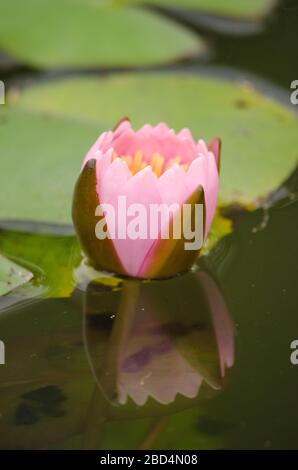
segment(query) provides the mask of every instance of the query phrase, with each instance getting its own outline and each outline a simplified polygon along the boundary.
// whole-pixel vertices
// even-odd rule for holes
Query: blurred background
[[[222,138],[224,147],[221,198],[223,205],[240,204],[248,206],[265,197],[289,176],[297,161],[294,122],[279,124],[285,108],[275,107],[274,101],[282,102],[294,113],[298,110],[290,101],[292,83],[297,72],[297,39],[298,7],[296,1],[260,0],[245,1],[192,0],[0,0],[0,78],[6,86],[6,105],[1,108],[1,119],[8,121],[1,128],[1,164],[0,183],[6,197],[0,207],[0,217],[64,223],[70,223],[70,204],[73,185],[84,154],[101,131],[111,128],[122,117],[128,115],[136,127],[148,122],[156,123],[164,120],[176,129],[189,126],[196,138],[210,139],[217,134]],[[19,171],[20,154],[26,165]],[[266,157],[271,164],[261,164]],[[273,105],[265,97],[274,98]],[[25,184],[26,196],[22,194]]]
[[[290,102],[291,88],[297,69],[297,39],[298,7],[294,1],[262,0],[245,1],[227,0],[147,0],[1,0],[0,35],[0,76],[6,87],[6,106],[1,109],[2,120],[9,119],[1,129],[1,185],[6,196],[0,209],[0,217],[69,223],[72,188],[83,156],[100,132],[112,126],[127,114],[136,127],[148,122],[157,123],[163,119],[176,129],[189,126],[196,138],[209,139],[218,134],[223,140],[224,157],[221,196],[223,205],[238,204],[249,205],[264,197],[290,175],[298,158],[292,147],[296,145],[294,124],[280,126],[279,111],[264,98],[269,97],[282,102],[294,112],[298,109]],[[19,171],[20,153],[27,164]],[[271,164],[262,165],[265,153]],[[25,184],[27,196],[21,196],[23,189]],[[13,175],[13,185],[7,175]],[[285,142],[289,146],[284,155]]]

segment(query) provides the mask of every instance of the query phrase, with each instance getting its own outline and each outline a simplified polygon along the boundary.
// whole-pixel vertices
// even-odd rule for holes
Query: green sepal
[[[96,237],[95,229],[96,225],[103,217],[95,216],[95,211],[100,203],[96,189],[97,182],[96,175],[96,161],[91,158],[86,164],[82,170],[75,186],[73,198],[72,213],[73,222],[82,248],[85,254],[88,258],[91,264],[97,269],[125,275],[126,273],[119,259],[112,241],[110,238],[100,239]]]

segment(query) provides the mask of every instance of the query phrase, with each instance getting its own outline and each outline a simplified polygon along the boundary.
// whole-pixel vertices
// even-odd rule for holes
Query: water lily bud
[[[92,265],[97,269],[140,278],[166,278],[189,269],[195,261],[208,234],[215,211],[218,193],[219,180],[218,171],[220,155],[220,139],[213,139],[208,147],[202,139],[196,142],[188,129],[183,129],[177,134],[165,124],[161,123],[154,127],[147,124],[137,131],[133,130],[128,118],[120,122],[113,131],[104,132],[87,153],[75,188],[73,200],[73,221],[83,250]]]

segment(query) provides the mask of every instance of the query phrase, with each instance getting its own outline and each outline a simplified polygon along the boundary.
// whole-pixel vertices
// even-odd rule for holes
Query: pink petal
[[[101,197],[101,185],[107,170],[111,164],[112,154],[112,149],[110,149],[110,150],[103,154],[101,151],[97,151],[94,156],[95,156],[96,162],[96,174],[97,184],[96,189],[99,199],[100,202],[102,202]]]
[[[161,122],[153,128],[152,133],[155,136],[162,139],[162,138],[166,137],[166,136],[170,130],[166,123],[162,122]]]
[[[158,153],[165,157],[166,160],[180,156],[183,163],[189,163],[194,159],[197,154],[197,146],[192,137],[190,131],[184,129],[177,136],[173,129],[169,129],[165,123],[161,123],[154,127],[146,125],[136,132],[133,131],[130,125],[126,122],[121,123],[113,139],[112,144],[117,154],[122,156],[127,155],[134,155],[137,151],[141,150],[146,161],[149,162],[154,153]],[[121,132],[118,131],[121,127]]]
[[[189,129],[188,128],[184,128],[180,130],[180,132],[176,135],[181,139],[186,139],[190,140],[195,146],[195,142],[191,133]]]
[[[187,179],[185,171],[182,170],[179,165],[175,164],[170,168],[163,173],[159,178],[157,183],[158,187],[163,203],[169,204],[177,203],[181,206],[187,198],[188,194]]]
[[[121,134],[127,131],[132,131],[132,129],[130,121],[128,119],[124,119],[117,125],[113,132],[113,139],[114,139],[118,138]]]
[[[119,188],[124,187],[127,182],[132,175],[127,165],[124,161],[117,157],[108,167],[104,175],[101,179],[101,187],[99,190],[103,196],[106,203],[107,203],[119,192]]]
[[[207,146],[204,140],[202,139],[201,139],[198,141],[197,148],[198,153],[203,153],[201,154],[207,155],[208,151],[208,150]]]
[[[206,155],[200,154],[191,164],[187,172],[187,179],[190,196],[200,184],[203,187],[206,207],[206,216],[205,237],[207,237],[214,215],[216,207],[218,193],[219,179],[214,157],[210,152]]]
[[[120,227],[125,233],[130,219],[126,220],[125,214],[118,214],[118,206],[119,196],[125,196],[127,209],[132,204],[138,203],[144,206],[144,210],[148,221],[150,220],[150,204],[161,204],[161,198],[158,189],[156,176],[153,173],[152,168],[148,166],[130,178],[123,187],[118,188],[117,194],[110,198],[110,192],[107,188],[111,182],[112,173],[109,175],[105,174],[106,182],[105,186],[98,185],[100,199],[101,203],[109,202],[114,208],[116,216],[116,221],[120,219]],[[123,266],[128,274],[132,276],[136,276],[147,254],[155,240],[149,238],[148,233],[146,239],[132,239],[126,236],[126,239],[116,238],[113,241],[117,253]],[[109,223],[107,223],[108,228],[109,230]]]

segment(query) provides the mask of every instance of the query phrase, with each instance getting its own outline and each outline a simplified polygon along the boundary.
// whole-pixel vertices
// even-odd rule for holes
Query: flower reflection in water
[[[160,403],[167,404],[175,400],[176,394],[179,393],[188,398],[194,398],[197,394],[203,378],[184,358],[168,335],[166,326],[161,325],[155,320],[149,317],[151,315],[145,312],[136,319],[135,324],[122,350],[119,368],[118,388],[119,390],[119,403],[125,404],[129,395],[137,405],[144,405],[148,397],[151,396]]]
[[[103,300],[106,295],[97,291],[96,282],[89,286],[86,295],[85,332],[85,342],[92,370],[101,389],[110,403],[125,406],[131,402],[138,406],[148,405],[149,397],[163,406],[174,403],[179,395],[187,399],[196,399],[204,381],[213,389],[222,389],[226,368],[233,366],[234,356],[234,328],[221,291],[209,273],[200,271],[164,281],[142,282],[135,280],[124,280],[114,294],[118,300],[111,303],[111,297],[108,303],[115,311],[112,329],[105,356],[102,360],[105,364],[98,364],[99,360],[95,345],[97,334],[94,330],[94,315],[103,318],[106,313],[106,307]]]

